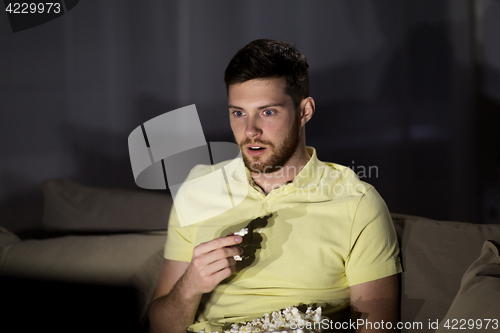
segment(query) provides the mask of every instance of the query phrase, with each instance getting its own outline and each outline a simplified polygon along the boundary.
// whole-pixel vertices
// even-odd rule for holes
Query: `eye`
[[[232,113],[235,117],[239,117],[243,116],[243,112],[239,110],[235,110],[237,111],[233,111]]]
[[[263,113],[264,115],[269,116],[273,115],[274,114],[274,110],[272,110],[268,109],[267,111],[266,109]]]

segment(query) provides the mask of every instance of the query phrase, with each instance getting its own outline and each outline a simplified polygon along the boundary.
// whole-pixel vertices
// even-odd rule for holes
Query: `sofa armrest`
[[[163,249],[166,238],[166,232],[125,234],[93,236],[69,236],[38,240],[34,239],[26,240],[13,239],[0,245],[0,275],[68,282],[97,284],[115,286],[131,285],[137,289],[139,294],[141,316],[144,315],[153,293],[163,258]]]

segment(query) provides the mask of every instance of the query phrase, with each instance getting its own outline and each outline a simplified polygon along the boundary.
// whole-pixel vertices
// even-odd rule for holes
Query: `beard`
[[[275,145],[271,142],[258,139],[254,140],[247,139],[239,145],[242,151],[242,155],[245,166],[252,172],[259,173],[273,173],[283,168],[283,167],[295,153],[300,142],[300,117],[297,116],[288,135],[282,143],[278,146],[270,157],[265,161],[260,161],[260,156],[254,157],[248,157],[245,153],[242,148],[244,145],[252,143],[257,144],[264,144],[274,149]]]

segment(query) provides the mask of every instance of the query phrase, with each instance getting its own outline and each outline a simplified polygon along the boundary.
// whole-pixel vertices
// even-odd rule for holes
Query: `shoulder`
[[[375,192],[374,187],[370,184],[361,180],[353,169],[340,164],[329,162],[320,162],[317,166],[321,169],[323,173],[320,181],[322,186],[332,187],[333,193],[336,193],[341,196],[357,197],[361,197],[371,192]]]
[[[185,181],[176,188],[170,187],[174,199],[174,203],[179,221],[181,226],[186,226],[203,221],[206,221],[227,211],[240,202],[246,197],[248,185],[247,182],[236,183],[233,179],[239,174],[233,170],[239,170],[237,160],[230,160],[211,165],[197,165],[191,169]],[[243,168],[243,178],[245,171]]]

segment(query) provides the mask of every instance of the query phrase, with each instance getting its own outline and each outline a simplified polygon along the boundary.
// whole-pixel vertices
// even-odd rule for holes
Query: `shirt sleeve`
[[[164,250],[164,258],[167,259],[187,262],[191,262],[194,247],[193,244],[191,232],[191,227],[181,227],[179,221],[174,205],[172,207],[169,220],[167,239]]]
[[[371,186],[361,198],[354,216],[350,239],[350,252],[345,264],[346,275],[350,286],[375,280],[396,274],[401,273],[402,269],[399,257],[399,247],[396,232],[389,212],[385,203],[377,191]]]

